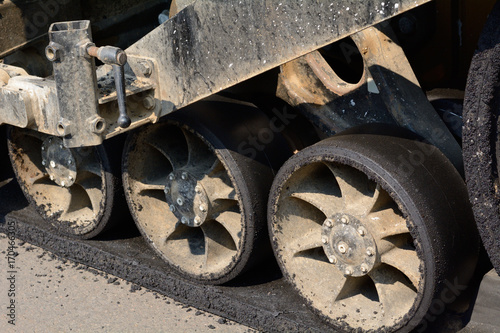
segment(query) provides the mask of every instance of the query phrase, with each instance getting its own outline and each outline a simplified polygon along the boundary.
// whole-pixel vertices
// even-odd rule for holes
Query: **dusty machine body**
[[[500,79],[500,8],[493,2],[405,0],[383,1],[249,1],[97,1],[57,0],[36,2],[7,0],[0,3],[0,122],[6,130],[10,160],[23,194],[57,233],[87,239],[117,227],[118,215],[128,208],[141,233],[169,266],[183,277],[202,283],[220,284],[229,281],[262,259],[275,256],[286,278],[319,317],[340,330],[425,331],[447,292],[450,281],[465,284],[473,277],[479,254],[480,236],[493,265],[500,272],[497,121]]]

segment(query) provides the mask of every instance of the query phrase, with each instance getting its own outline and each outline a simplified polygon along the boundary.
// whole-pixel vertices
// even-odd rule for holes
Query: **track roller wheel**
[[[110,218],[113,205],[116,200],[116,190],[120,190],[120,186],[116,187],[117,178],[113,176],[106,152],[103,146],[72,149],[64,148],[62,139],[33,131],[11,127],[8,136],[8,149],[13,168],[21,188],[25,196],[43,218],[51,223],[61,234],[81,239],[89,239],[94,237],[111,227]]]
[[[440,298],[447,283],[467,283],[477,260],[478,240],[463,181],[449,161],[435,147],[409,140],[377,135],[359,134],[336,136],[305,149],[291,158],[278,173],[270,194],[268,217],[273,246],[277,259],[287,279],[317,314],[337,328],[346,331],[410,331],[422,322],[424,329],[427,324],[426,319],[435,317],[435,312],[430,311],[433,301]],[[425,317],[429,310],[433,317]]]
[[[166,120],[131,135],[126,143],[123,165],[123,182],[129,207],[139,229],[152,246],[173,269],[188,279],[210,284],[219,284],[229,281],[245,270],[263,254],[258,252],[269,248],[265,214],[268,193],[274,172],[268,162],[287,151],[285,141],[279,139],[278,132],[274,141],[252,158],[240,154],[237,146],[265,124],[269,124],[269,119],[255,107],[222,102],[203,102],[168,116]],[[280,159],[282,164],[291,152]]]

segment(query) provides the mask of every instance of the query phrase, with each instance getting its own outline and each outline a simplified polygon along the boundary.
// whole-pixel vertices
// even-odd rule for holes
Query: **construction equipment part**
[[[428,326],[426,315],[431,314],[436,301],[440,303],[448,283],[460,281],[465,284],[469,281],[477,261],[479,238],[473,224],[465,185],[457,171],[435,147],[415,141],[394,137],[370,134],[345,135],[341,134],[304,149],[286,162],[276,177],[270,194],[268,218],[274,251],[285,276],[313,310],[335,327],[343,331],[376,331],[381,329],[408,332],[418,326]],[[410,164],[416,159],[420,159],[420,164]]]
[[[270,255],[268,243],[265,213],[269,188],[275,171],[292,153],[286,140],[278,133],[270,132],[271,137],[264,149],[245,147],[241,144],[253,138],[261,137],[262,131],[271,121],[265,114],[253,106],[224,99],[212,101],[204,101],[173,114],[163,121],[131,135],[125,147],[123,171],[123,182],[130,209],[139,229],[151,245],[169,265],[187,278],[207,283],[221,284],[235,277],[261,259]],[[249,158],[242,154],[242,149],[253,149],[253,154]]]

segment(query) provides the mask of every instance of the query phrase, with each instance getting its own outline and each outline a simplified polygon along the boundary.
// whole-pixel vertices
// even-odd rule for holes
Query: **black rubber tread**
[[[479,239],[468,200],[466,187],[460,175],[450,162],[437,148],[417,141],[393,137],[369,134],[335,136],[303,150],[286,162],[276,177],[271,190],[268,208],[268,214],[270,233],[272,238],[272,224],[277,222],[275,218],[280,194],[284,185],[294,172],[308,164],[321,161],[342,163],[351,166],[363,172],[385,189],[398,204],[410,223],[409,229],[416,243],[420,258],[425,261],[424,288],[414,306],[404,318],[393,327],[381,327],[380,331],[394,331],[407,332],[416,328],[418,332],[423,332],[435,324],[437,315],[435,307],[440,302],[450,283],[466,285],[472,276],[477,261],[479,249]],[[321,318],[336,328],[348,332],[356,331],[343,323],[320,314],[318,310],[313,309]],[[278,261],[287,280],[292,281],[288,275],[282,261],[275,251]],[[411,163],[413,154],[418,154],[421,164]],[[297,287],[293,286],[295,290],[300,291]]]
[[[105,142],[101,145],[96,147],[96,153],[103,164],[105,181],[105,201],[100,213],[96,218],[96,226],[86,233],[77,232],[67,224],[47,216],[43,207],[39,207],[28,192],[23,182],[19,177],[16,168],[13,168],[14,172],[22,190],[27,200],[36,210],[44,220],[51,224],[57,233],[69,237],[79,239],[90,239],[94,238],[113,227],[127,212],[121,182],[120,153],[122,150],[124,140],[124,136],[119,136]],[[9,127],[7,135],[7,143],[9,152],[13,151],[13,142],[11,138],[13,127]],[[13,154],[9,153],[12,160]]]
[[[215,151],[227,170],[236,190],[245,222],[245,232],[242,253],[234,264],[218,274],[211,276],[197,276],[186,273],[179,267],[169,264],[174,269],[187,279],[201,283],[219,285],[228,282],[263,260],[273,258],[266,225],[267,200],[270,187],[276,171],[293,153],[287,142],[280,133],[274,133],[274,138],[271,143],[263,145],[262,149],[243,149],[241,143],[248,142],[248,138],[257,136],[260,130],[269,127],[270,118],[254,106],[226,101],[210,101],[198,102],[163,118],[162,122],[170,123],[187,129],[198,134],[213,151]],[[127,183],[127,155],[134,138],[133,133],[126,142],[123,157],[124,170],[123,175],[124,183]],[[133,207],[130,197],[126,191],[129,207]],[[131,208],[131,213],[137,223],[137,217]],[[142,232],[140,225],[136,223]]]
[[[500,273],[500,196],[498,191],[499,181],[499,164],[500,151],[499,128],[500,102],[500,2],[498,2],[490,15],[482,34],[477,51],[473,58],[469,73],[464,102],[463,153],[464,157],[466,181],[477,225],[484,245],[492,263],[499,275]]]

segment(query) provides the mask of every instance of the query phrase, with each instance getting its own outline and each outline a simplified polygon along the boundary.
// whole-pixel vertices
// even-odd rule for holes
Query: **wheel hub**
[[[324,250],[330,262],[335,265],[347,276],[359,277],[367,274],[374,266],[376,262],[376,244],[374,239],[363,224],[359,220],[352,216],[344,214],[339,214],[325,221],[322,228],[322,241]]]
[[[58,185],[64,187],[69,187],[74,184],[77,176],[77,172],[76,161],[70,149],[64,147],[62,139],[55,137],[47,137],[42,144],[41,149],[42,163],[51,180],[55,182]]]
[[[164,189],[166,200],[173,214],[184,224],[190,227],[199,227],[207,220],[209,205],[209,198],[201,182],[188,172],[180,170],[172,172],[169,176],[167,184]]]

